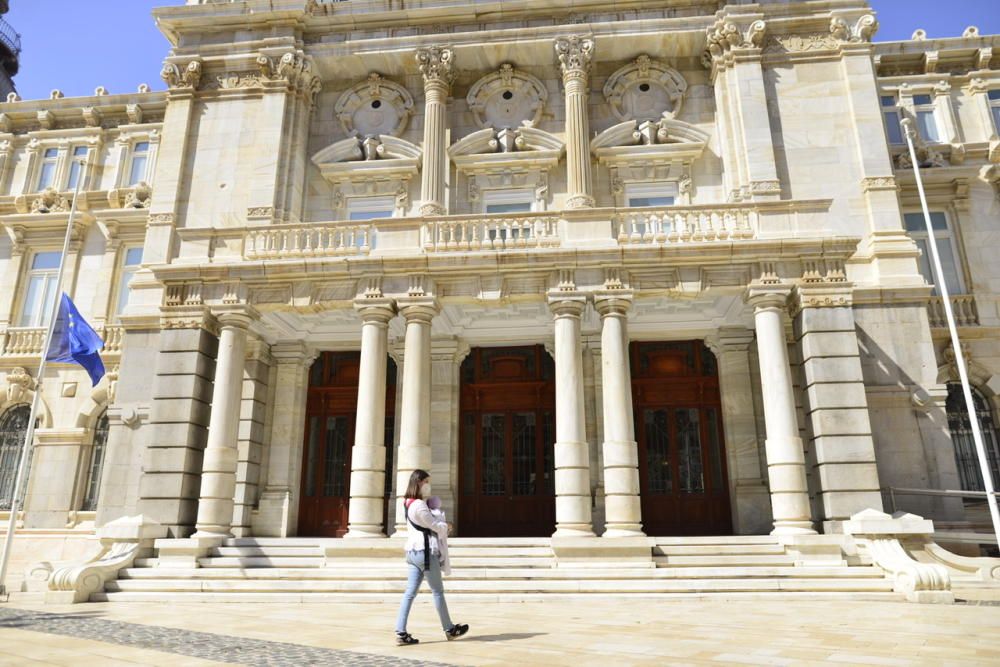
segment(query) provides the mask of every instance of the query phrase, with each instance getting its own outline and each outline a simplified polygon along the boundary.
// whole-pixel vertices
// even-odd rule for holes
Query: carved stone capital
[[[585,77],[589,72],[591,66],[595,45],[593,38],[577,35],[557,38],[554,43],[555,51],[564,79],[575,77]]]
[[[390,298],[380,297],[382,298],[359,298],[354,301],[354,307],[365,324],[373,323],[386,327],[388,323],[396,314],[396,303]]]
[[[202,62],[199,60],[191,60],[183,68],[174,63],[167,62],[161,71],[161,77],[170,89],[181,88],[186,88],[197,89],[200,84],[202,76]]]
[[[786,310],[792,290],[791,286],[785,285],[755,284],[751,284],[744,296],[744,300],[757,310],[772,309]]]
[[[417,50],[415,57],[420,71],[423,77],[425,85],[432,84],[441,84],[449,88],[455,77],[454,66],[454,51],[448,47],[435,46]]]

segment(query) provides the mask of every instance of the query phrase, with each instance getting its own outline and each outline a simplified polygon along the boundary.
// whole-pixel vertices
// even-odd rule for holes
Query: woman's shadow
[[[547,634],[548,633],[501,633],[503,634],[485,635],[470,635],[463,639],[465,641],[496,642],[514,640],[528,639]]]

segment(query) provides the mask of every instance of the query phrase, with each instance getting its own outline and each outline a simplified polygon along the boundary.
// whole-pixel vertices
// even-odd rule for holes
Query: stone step
[[[259,557],[309,557],[324,558],[324,551],[318,546],[250,546],[220,547],[212,548],[208,551],[209,556]]]
[[[681,536],[651,537],[656,545],[743,545],[766,544],[778,544],[777,538],[769,535],[740,535],[720,536],[710,535],[708,536]]]
[[[257,568],[285,567],[310,568],[322,568],[326,559],[322,557],[264,557],[254,556],[240,557],[226,556],[224,557],[208,557],[198,558],[199,566],[205,568],[228,567]]]
[[[732,567],[716,567],[605,569],[554,568],[520,569],[455,569],[446,580],[522,579],[538,579],[611,580],[743,578],[883,578],[881,569],[871,567],[803,567],[785,566],[748,568]],[[315,570],[304,568],[267,568],[247,570],[228,568],[128,568],[119,573],[119,579],[140,580],[171,579],[284,581],[289,580],[371,580],[406,579],[406,568],[398,566],[374,566],[348,569],[326,568]]]
[[[680,556],[687,555],[711,555],[715,556],[730,555],[782,555],[786,552],[782,545],[774,544],[716,545],[658,545],[653,550],[654,555]]]
[[[785,555],[754,555],[687,555],[653,556],[653,560],[657,567],[719,566],[741,566],[746,567],[776,565],[793,565],[795,561],[794,557]]]
[[[117,592],[91,594],[91,602],[220,603],[252,603],[256,604],[279,603],[296,604],[300,603],[349,604],[362,603],[399,604],[399,594],[353,592],[349,593],[254,593],[232,592],[193,593],[185,592]],[[823,600],[842,601],[902,601],[903,595],[893,592],[847,591],[765,591],[725,591],[721,592],[622,593],[610,594],[625,599],[662,600],[765,601]],[[593,603],[597,594],[603,601],[609,594],[606,590],[589,593],[456,593],[463,603],[483,603],[500,602],[511,603],[555,601]]]
[[[555,563],[554,557],[462,557],[449,554],[452,568],[482,567],[491,568],[522,568],[526,567],[537,568],[553,567]]]
[[[740,579],[573,580],[449,580],[447,588],[449,594],[474,593],[528,593],[541,592],[574,593],[604,592],[612,593],[713,592],[819,591],[854,591],[887,592],[892,590],[892,584],[885,578],[871,579],[811,578],[807,579]],[[296,592],[302,593],[341,592],[362,592],[403,593],[406,583],[402,580],[303,580],[299,581],[233,580],[200,580],[185,578],[154,580],[117,580],[106,583],[106,593],[129,592]]]
[[[450,556],[454,558],[461,557],[465,558],[472,557],[505,557],[509,558],[538,557],[553,557],[553,552],[550,546],[528,547],[512,547],[508,548],[453,545],[449,542],[448,547]]]

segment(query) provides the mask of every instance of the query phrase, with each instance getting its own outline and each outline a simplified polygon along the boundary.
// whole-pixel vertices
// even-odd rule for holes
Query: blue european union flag
[[[78,364],[88,372],[94,386],[98,384],[105,373],[105,368],[98,351],[104,347],[103,341],[81,315],[68,295],[62,293],[58,313],[47,355],[47,361]]]

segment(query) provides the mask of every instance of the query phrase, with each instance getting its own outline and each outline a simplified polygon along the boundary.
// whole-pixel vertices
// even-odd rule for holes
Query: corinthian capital
[[[454,53],[451,48],[434,46],[424,49],[419,49],[416,53],[416,59],[425,83],[438,81],[450,86],[455,77],[453,66],[454,62]]]
[[[575,73],[585,73],[589,71],[595,46],[593,39],[576,35],[557,38],[554,44],[556,55],[560,63],[561,69],[564,76]]]

